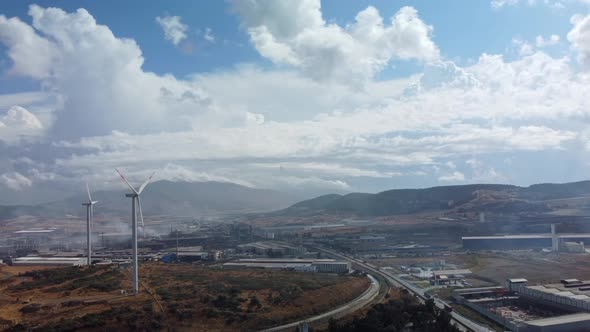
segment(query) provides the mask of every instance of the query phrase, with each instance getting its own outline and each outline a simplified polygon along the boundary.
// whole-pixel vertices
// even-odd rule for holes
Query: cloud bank
[[[485,53],[469,65],[461,66],[444,57],[432,37],[435,28],[422,20],[417,10],[409,6],[384,15],[371,6],[359,12],[350,24],[340,25],[324,20],[319,1],[235,1],[232,6],[255,51],[274,65],[267,67],[247,63],[222,71],[195,74],[182,78],[145,71],[141,47],[134,40],[118,37],[106,25],[100,25],[84,8],[73,12],[32,5],[29,10],[31,25],[18,18],[0,17],[0,40],[12,62],[9,72],[41,83],[43,98],[31,95],[0,96],[0,101],[23,101],[0,115],[0,187],[21,191],[36,185],[77,186],[80,181],[92,181],[99,188],[120,185],[111,168],[124,165],[131,178],[143,178],[153,169],[160,169],[159,179],[195,181],[229,181],[251,186],[318,193],[381,189],[402,186],[498,181],[518,183],[520,175],[532,173],[518,168],[531,162],[524,156],[556,155],[578,161],[587,144],[585,122],[589,118],[590,106],[587,98],[590,74],[575,61],[588,62],[587,17],[574,17],[567,38],[572,53],[552,57],[540,48],[558,44],[559,36],[537,37],[534,48],[509,61],[502,55]],[[375,79],[395,61],[406,61],[424,66],[421,74],[392,79]],[[167,38],[176,45],[186,36],[179,19],[159,18]],[[31,106],[50,110],[43,120],[30,110]]]

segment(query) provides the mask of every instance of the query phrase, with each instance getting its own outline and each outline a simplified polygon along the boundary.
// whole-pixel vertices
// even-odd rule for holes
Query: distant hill
[[[567,198],[582,196],[590,196],[590,180],[572,183],[558,184],[539,184],[528,187],[520,187],[511,185],[493,184],[480,184],[449,186],[443,186],[421,189],[400,189],[384,191],[376,194],[358,193],[353,193],[345,195],[326,195],[297,203],[286,209],[277,212],[277,214],[288,215],[338,214],[364,216],[381,216],[416,213],[420,212],[461,208],[464,211],[476,211],[480,210],[498,212],[548,211],[548,207],[541,201],[545,200]]]
[[[334,194],[328,194],[311,199],[299,202],[293,205],[287,209],[294,212],[298,211],[302,213],[309,211],[314,211],[323,209],[330,203],[343,197],[342,195]]]
[[[590,196],[590,181],[585,181],[560,184],[537,184],[526,187],[497,184],[479,184],[452,186],[443,186],[420,189],[396,189],[373,194],[367,193],[333,194],[325,195],[296,203],[296,198],[287,194],[271,190],[251,188],[231,183],[211,182],[181,182],[157,181],[150,185],[142,196],[143,211],[145,215],[200,216],[201,215],[220,215],[274,211],[272,215],[299,216],[326,214],[353,215],[368,217],[407,214],[438,210],[485,211],[507,213],[549,211],[548,206],[542,201],[549,200]],[[54,218],[70,215],[83,216],[85,212],[81,204],[85,194],[81,193],[67,199],[39,205],[28,206],[24,205],[0,206],[0,220],[28,215],[32,216]],[[124,197],[126,191],[122,189],[113,191],[98,191],[93,194],[93,198],[101,202],[96,206],[95,214],[100,215],[124,216],[130,213],[130,200]]]
[[[214,215],[270,211],[280,209],[288,206],[297,200],[286,194],[271,190],[251,188],[231,183],[211,182],[181,182],[157,181],[150,185],[142,195],[142,204],[144,215],[166,215],[185,216]],[[34,206],[0,206],[0,219],[4,219],[27,215],[45,217],[62,217],[68,215],[76,215],[81,216],[86,212],[81,205],[85,194],[81,192],[78,196],[74,196],[67,199]],[[131,199],[124,197],[125,190],[101,191],[93,193],[93,199],[100,201],[95,210],[95,214],[123,216],[130,213]]]
[[[580,181],[571,183],[555,184],[549,183],[537,184],[524,188],[519,191],[519,195],[521,198],[533,200],[545,200],[569,198],[584,196],[590,196],[590,181]]]

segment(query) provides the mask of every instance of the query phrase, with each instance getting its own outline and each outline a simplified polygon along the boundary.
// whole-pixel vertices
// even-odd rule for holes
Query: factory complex
[[[461,238],[462,240],[463,249],[472,250],[512,250],[535,249],[549,248],[555,252],[559,251],[585,253],[584,243],[589,243],[590,239],[590,234],[557,234],[555,224],[551,224],[551,233],[547,234],[531,234],[509,235],[477,236],[465,236]]]
[[[456,302],[466,306],[502,326],[507,330],[518,332],[563,332],[586,331],[590,323],[590,281],[582,281],[575,279],[564,279],[559,283],[539,285],[529,285],[527,280],[522,278],[507,279],[507,287],[489,287],[462,289],[453,290],[453,297]]]

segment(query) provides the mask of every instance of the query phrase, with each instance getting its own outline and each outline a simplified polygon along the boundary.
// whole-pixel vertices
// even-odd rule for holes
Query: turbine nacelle
[[[126,194],[126,197],[133,197],[137,199],[139,210],[140,219],[142,228],[145,230],[144,220],[143,215],[140,196],[143,191],[147,186],[152,179],[155,174],[155,172],[151,174],[145,182],[140,186],[138,190],[135,189],[129,182],[121,172],[116,168],[115,167],[116,172],[120,175],[121,179],[125,182],[132,192],[131,194]]]
[[[87,206],[91,206],[99,202],[100,201],[93,201],[91,195],[91,194],[88,183],[86,183],[86,188],[88,199],[88,201],[83,203],[82,204],[82,205]]]

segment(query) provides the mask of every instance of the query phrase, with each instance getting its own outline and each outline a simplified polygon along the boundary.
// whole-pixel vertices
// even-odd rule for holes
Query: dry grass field
[[[108,266],[87,268],[61,268],[48,270],[22,271],[0,282],[0,328],[11,330],[57,331],[153,330],[202,331],[251,331],[284,323],[323,312],[354,299],[368,287],[368,280],[362,277],[260,270],[225,270],[201,266],[154,263],[141,264],[142,293],[137,296],[121,294],[121,290],[127,290],[131,288],[129,271]]]

